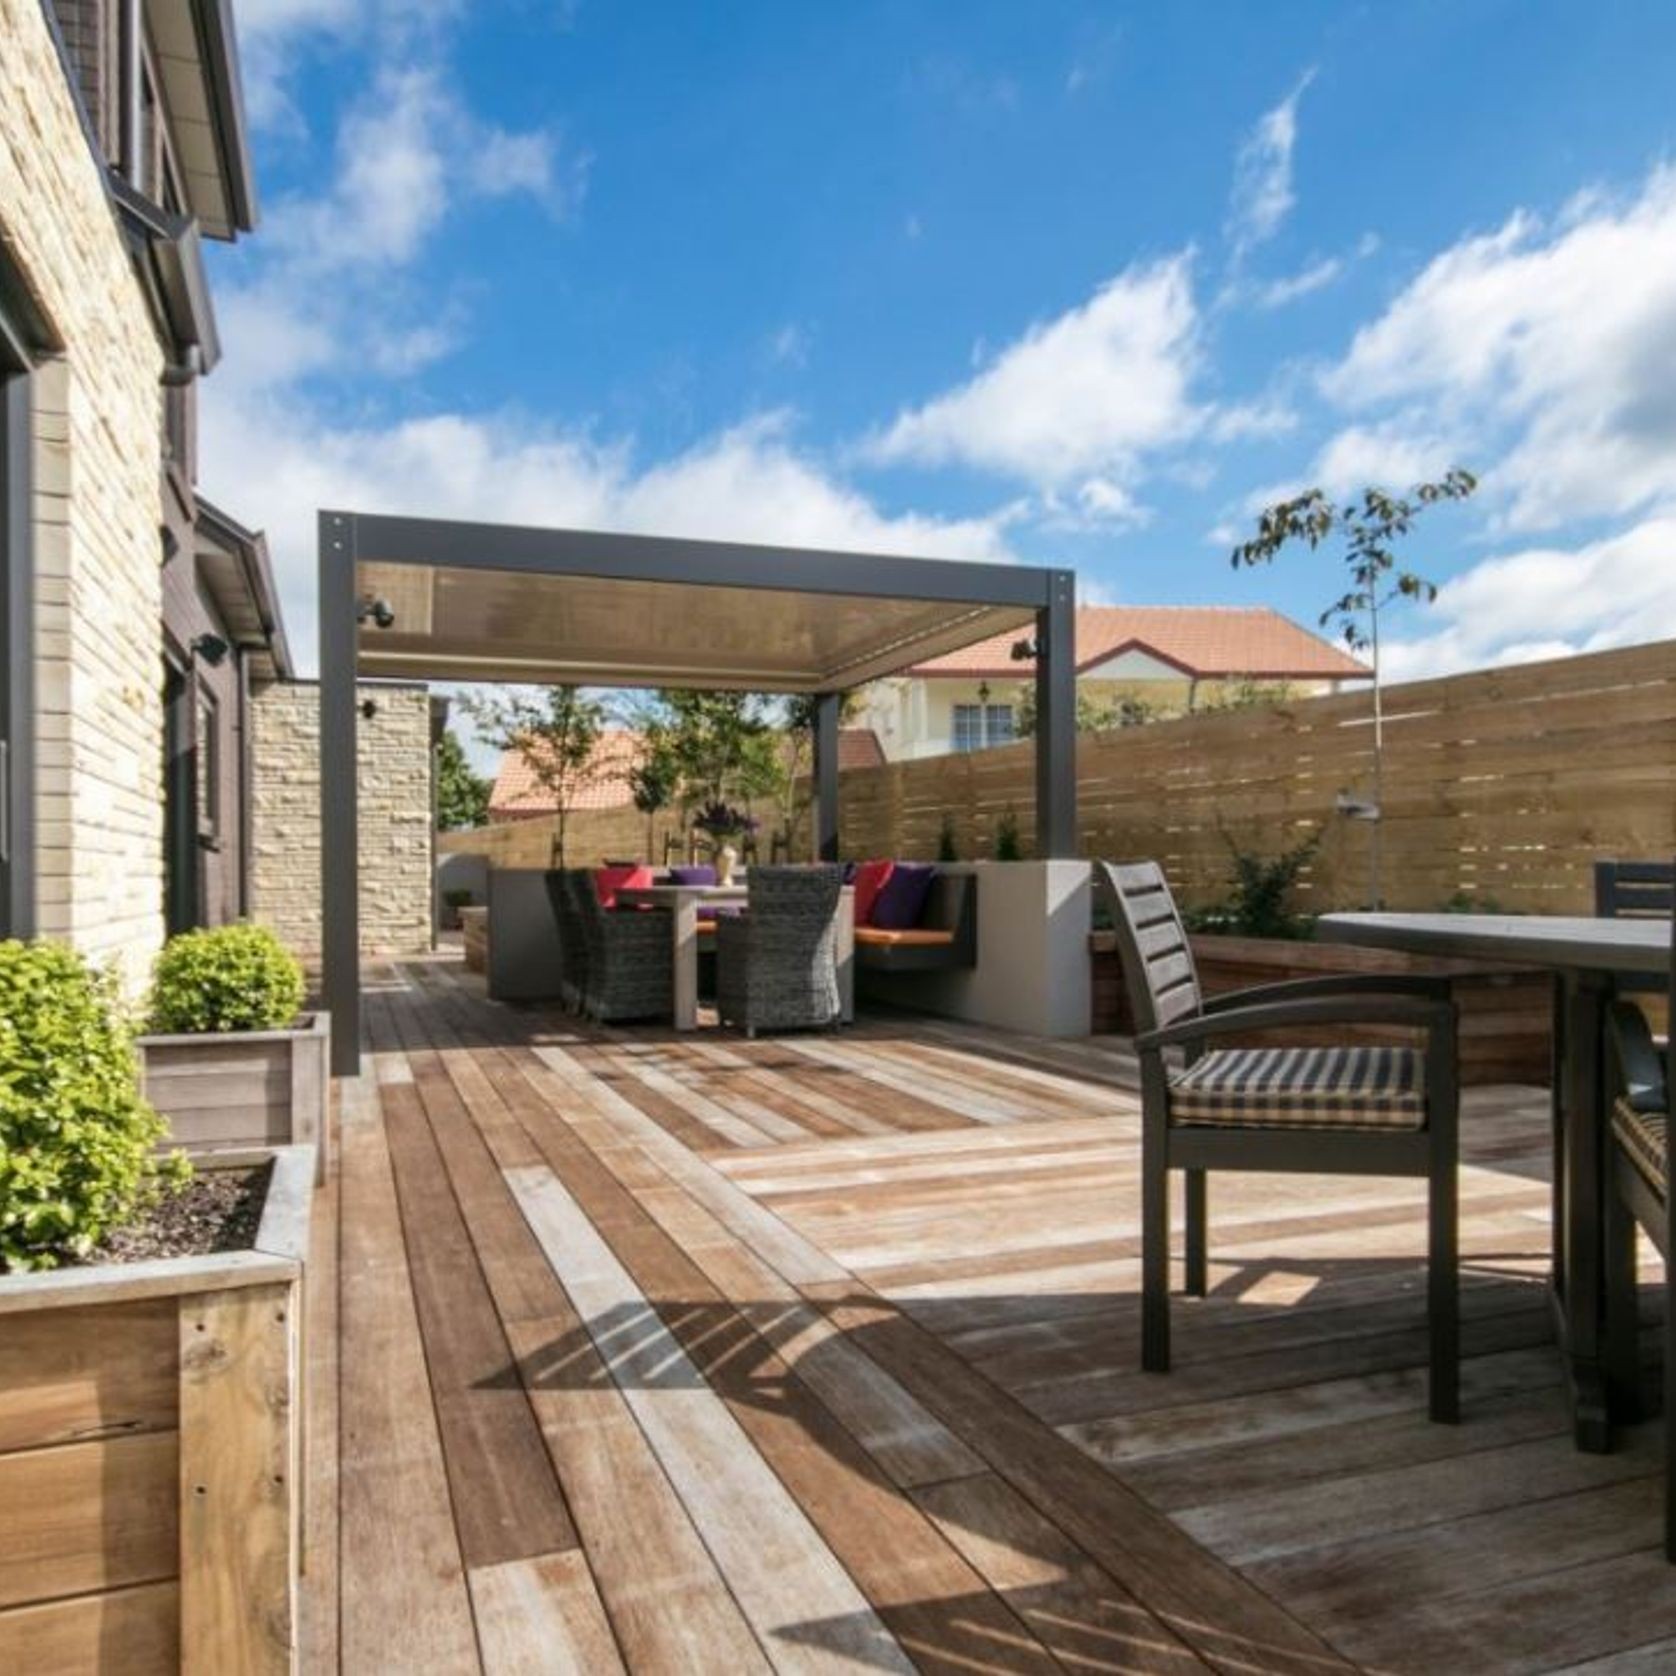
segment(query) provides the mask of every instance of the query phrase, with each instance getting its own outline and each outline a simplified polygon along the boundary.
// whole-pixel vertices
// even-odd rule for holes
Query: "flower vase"
[[[733,882],[734,873],[738,858],[738,852],[731,843],[723,843],[717,853],[717,881],[720,886],[730,886]]]

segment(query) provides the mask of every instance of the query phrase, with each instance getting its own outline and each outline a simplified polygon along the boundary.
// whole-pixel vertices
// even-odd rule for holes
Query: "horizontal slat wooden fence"
[[[1393,909],[1435,909],[1456,898],[1523,911],[1590,912],[1595,858],[1676,856],[1676,641],[1410,683],[1387,689],[1381,896]],[[1080,848],[1088,856],[1158,858],[1186,902],[1209,903],[1227,894],[1232,845],[1272,856],[1320,831],[1322,841],[1303,878],[1297,904],[1310,912],[1366,905],[1371,827],[1334,812],[1339,794],[1372,797],[1371,699],[1365,690],[1257,709],[1199,715],[1080,738],[1078,747]],[[1028,742],[993,750],[847,771],[841,781],[841,830],[845,855],[934,856],[946,812],[962,857],[991,856],[999,821],[1011,810],[1028,847],[1034,824],[1034,750]],[[579,812],[570,823],[572,853],[582,862],[644,846],[644,820]],[[536,865],[545,859],[547,821],[446,838],[445,847],[484,850],[500,864]]]

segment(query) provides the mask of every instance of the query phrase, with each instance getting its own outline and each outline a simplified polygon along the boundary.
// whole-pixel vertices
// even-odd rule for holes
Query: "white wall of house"
[[[957,743],[957,708],[982,703],[981,690],[987,686],[987,707],[1012,706],[1015,714],[1029,677],[990,678],[987,683],[977,678],[897,676],[869,684],[860,694],[856,724],[874,729],[888,762],[943,755],[965,747]],[[1166,714],[1213,702],[1221,688],[1234,683],[1210,679],[1195,681],[1176,667],[1143,651],[1130,649],[1079,674],[1079,690],[1101,703],[1114,703],[1125,697],[1137,697]],[[1343,683],[1333,680],[1285,681],[1291,694],[1300,697],[1336,691]],[[992,735],[990,743],[1006,741]]]
[[[138,985],[163,934],[163,870],[161,640],[161,351],[38,0],[0,0],[0,247],[63,348],[32,376],[37,709],[38,929],[43,935],[64,938]]]

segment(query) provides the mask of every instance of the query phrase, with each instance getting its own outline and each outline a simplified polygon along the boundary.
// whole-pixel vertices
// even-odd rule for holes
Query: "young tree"
[[[634,807],[647,818],[647,860],[656,865],[657,858],[654,852],[656,815],[674,804],[679,784],[678,767],[664,725],[654,717],[641,727],[643,750],[640,759],[629,771],[628,782]]]
[[[776,759],[777,780],[773,788],[778,810],[778,841],[789,855],[797,819],[813,798],[813,747],[819,700],[816,695],[800,694],[785,699],[780,747]],[[838,720],[840,728],[853,717],[860,699],[855,692],[843,692],[839,698]]]
[[[437,809],[436,814],[439,829],[446,831],[479,827],[487,822],[490,783],[472,770],[462,745],[451,727],[444,731],[438,744],[435,764]]]
[[[1478,479],[1470,472],[1456,467],[1436,481],[1418,484],[1401,498],[1370,485],[1358,498],[1336,506],[1319,487],[1270,507],[1260,515],[1256,537],[1234,548],[1230,561],[1236,569],[1271,562],[1287,547],[1301,543],[1314,549],[1335,536],[1343,545],[1342,560],[1349,574],[1350,587],[1320,614],[1320,626],[1337,628],[1351,651],[1366,652],[1372,673],[1374,794],[1370,836],[1370,864],[1373,906],[1380,902],[1380,830],[1383,796],[1383,706],[1380,666],[1380,611],[1398,600],[1435,600],[1437,585],[1419,573],[1398,566],[1394,547],[1426,509],[1440,502],[1464,500],[1474,492]]]
[[[572,684],[532,689],[516,689],[465,702],[482,733],[503,750],[517,750],[536,780],[554,799],[556,807],[551,864],[565,866],[565,838],[569,810],[578,792],[596,778],[595,752],[608,717],[605,705]]]
[[[778,737],[761,696],[748,693],[665,689],[658,693],[658,706],[678,784],[677,798],[682,807],[750,800],[771,793],[776,786]]]

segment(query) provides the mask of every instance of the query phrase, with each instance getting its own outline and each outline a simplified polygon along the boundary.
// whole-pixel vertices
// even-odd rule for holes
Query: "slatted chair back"
[[[1107,902],[1114,926],[1136,1034],[1161,1028],[1201,1012],[1202,996],[1188,936],[1161,866],[1153,862],[1126,864],[1099,862],[1095,864],[1095,880]]]
[[[1595,912],[1598,917],[1615,918],[1669,919],[1676,915],[1676,862],[1606,859],[1594,863]],[[1663,986],[1657,978],[1622,975],[1616,982],[1620,993],[1659,994]]]

